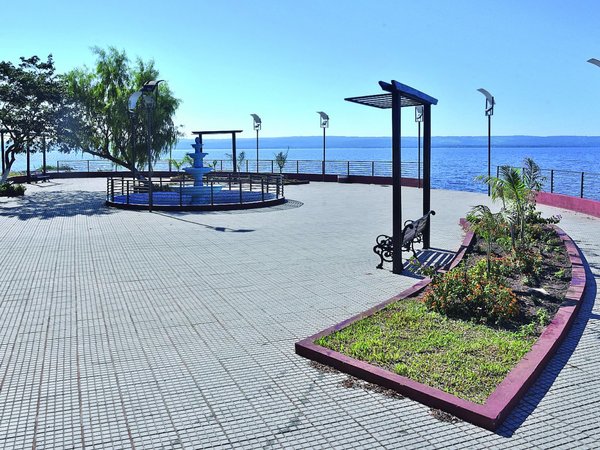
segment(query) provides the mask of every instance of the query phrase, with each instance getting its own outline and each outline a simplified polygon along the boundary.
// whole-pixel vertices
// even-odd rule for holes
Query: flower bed
[[[576,312],[579,308],[585,287],[585,271],[575,244],[563,231],[555,227],[558,238],[565,247],[571,267],[572,276],[562,306],[558,307],[551,322],[533,344],[528,352],[510,371],[499,384],[493,382],[490,395],[485,394],[482,398],[465,399],[444,390],[439,387],[434,387],[410,378],[410,369],[406,367],[394,367],[396,372],[317,344],[325,344],[326,337],[344,331],[354,324],[360,327],[374,326],[378,319],[371,319],[379,313],[389,314],[394,303],[419,294],[432,280],[425,279],[400,294],[369,310],[306,339],[296,343],[296,353],[368,381],[393,389],[402,394],[433,407],[444,410],[461,418],[489,429],[495,429],[510,412],[546,364],[566,334]],[[460,251],[451,267],[456,266],[473,242],[474,238],[473,233],[467,233]],[[524,353],[522,344],[517,344],[518,351],[508,352],[517,355]],[[493,365],[486,370],[494,372],[497,367]],[[440,343],[432,342],[432,349]],[[360,353],[360,344],[354,350]],[[512,367],[516,361],[506,363]],[[456,335],[446,338],[450,340],[455,339]],[[426,370],[432,371],[432,366],[428,366]],[[362,320],[371,320],[371,324]],[[456,358],[456,354],[449,359]]]

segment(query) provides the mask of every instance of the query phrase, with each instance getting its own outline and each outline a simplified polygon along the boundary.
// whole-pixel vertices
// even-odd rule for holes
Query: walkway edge
[[[572,267],[572,278],[564,301],[552,321],[546,328],[531,349],[509,373],[483,405],[468,401],[439,390],[315,344],[314,341],[323,336],[339,330],[384,308],[391,303],[418,294],[431,282],[429,278],[424,279],[399,294],[368,310],[350,318],[296,343],[295,350],[298,355],[333,367],[343,372],[396,391],[426,405],[446,411],[462,419],[490,430],[496,430],[524,395],[550,360],[567,334],[583,300],[587,280],[584,265],[578,248],[571,238],[561,229],[555,226],[556,232],[566,248]],[[452,268],[459,263],[473,239],[473,233],[467,232],[459,251],[452,263]]]

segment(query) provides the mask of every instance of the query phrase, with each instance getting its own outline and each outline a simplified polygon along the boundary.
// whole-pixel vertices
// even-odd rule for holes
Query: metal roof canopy
[[[401,108],[412,106],[423,106],[423,123],[424,127],[423,140],[423,216],[430,210],[431,170],[431,105],[436,105],[438,100],[411,87],[393,80],[389,83],[380,81],[379,86],[388,93],[356,97],[349,97],[344,100],[381,109],[392,109],[392,173],[393,195],[392,203],[393,211],[392,235],[394,252],[393,257],[393,272],[399,274],[403,272],[401,234],[403,229],[402,214],[401,179]],[[423,232],[423,248],[430,248],[430,225],[429,220]]]
[[[355,97],[349,97],[344,100],[382,109],[390,109],[393,105],[392,99],[394,91],[400,95],[401,107],[417,106],[422,105],[436,105],[438,100],[413,88],[393,80],[391,84],[382,81],[378,82],[382,89],[389,93]]]
[[[237,167],[236,160],[237,162],[236,141],[236,134],[244,131],[242,130],[212,130],[206,131],[194,131],[191,133],[198,136],[200,144],[203,144],[202,140],[202,136],[204,135],[227,134],[231,134],[232,140],[232,159],[233,173],[237,172]]]

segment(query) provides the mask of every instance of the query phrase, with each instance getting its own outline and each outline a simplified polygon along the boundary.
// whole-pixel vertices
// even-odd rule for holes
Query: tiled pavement
[[[343,387],[344,374],[319,371],[294,353],[294,342],[384,300],[413,284],[416,280],[374,269],[378,259],[371,251],[376,234],[390,232],[390,187],[371,185],[312,184],[287,188],[286,195],[297,202],[269,209],[244,212],[168,214],[114,210],[103,207],[103,180],[59,180],[30,187],[24,200],[0,199],[0,447],[5,448],[406,448],[437,447],[468,448],[600,448],[600,313],[594,281],[572,331],[547,369],[498,432],[493,433],[464,422],[444,423],[429,415],[429,408],[408,399],[391,398],[375,391]],[[462,240],[458,220],[471,205],[487,202],[485,195],[433,190],[433,247],[453,251]],[[600,229],[598,219],[562,210],[562,227],[573,237],[583,251],[597,280],[600,270]],[[420,191],[405,188],[405,216],[414,218],[419,215]],[[544,207],[547,214],[560,211]]]

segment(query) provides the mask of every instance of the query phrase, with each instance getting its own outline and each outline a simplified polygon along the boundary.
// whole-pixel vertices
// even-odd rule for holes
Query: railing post
[[[374,161],[372,161],[371,164],[371,176],[374,177],[375,167]]]
[[[223,160],[220,160],[220,170],[222,173],[223,169]]]
[[[90,162],[91,161],[87,160],[87,171],[89,174],[90,170]]]
[[[239,187],[240,196],[239,194],[240,200],[240,204],[244,203],[243,202],[242,185],[242,181],[241,176],[238,175]]]
[[[265,200],[264,185],[264,178],[261,178],[261,192],[262,202],[266,201]]]
[[[211,206],[214,205],[214,181],[215,180],[211,179],[211,188],[210,192]]]
[[[553,193],[554,189],[554,169],[551,169],[550,186],[550,192]]]
[[[500,166],[497,166],[496,174],[496,178],[499,178],[499,174]]]
[[[350,174],[350,162],[348,159],[347,164],[347,176],[351,175]]]
[[[271,160],[271,173],[275,172],[274,171],[274,162],[275,161]]]
[[[295,173],[299,174],[299,160],[296,160],[296,166],[297,172]]]
[[[130,182],[131,181],[127,180],[126,185],[126,202],[128,206],[130,203]]]
[[[58,174],[60,170],[60,165],[59,167],[60,161],[57,161],[56,170]]]
[[[583,198],[584,196],[584,172],[581,172],[581,177],[580,194],[580,198]]]
[[[179,199],[180,207],[182,207],[183,203],[183,189],[182,191],[183,185],[183,175],[182,177],[179,181],[180,186],[179,187]]]

